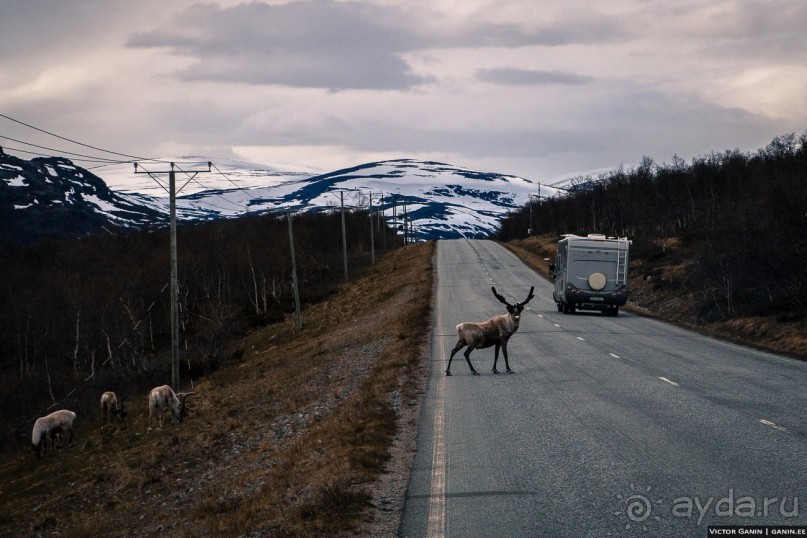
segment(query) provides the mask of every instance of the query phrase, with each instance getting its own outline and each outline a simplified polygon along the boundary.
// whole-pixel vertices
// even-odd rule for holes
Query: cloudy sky
[[[327,171],[377,160],[406,157],[428,159],[545,182],[586,171],[635,166],[646,155],[661,163],[730,149],[757,150],[777,135],[807,131],[807,2],[800,0],[495,0],[219,1],[205,4],[190,0],[0,0],[0,114],[84,143],[126,154],[158,157],[192,155],[311,166]],[[22,142],[81,152],[63,141],[0,117],[0,141],[4,147],[34,149]]]

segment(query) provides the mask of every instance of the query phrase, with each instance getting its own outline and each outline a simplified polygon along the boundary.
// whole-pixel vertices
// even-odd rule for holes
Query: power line
[[[132,161],[122,161],[118,159],[109,159],[102,157],[81,154],[39,145],[9,137],[4,135],[0,135],[0,138],[13,141],[24,145],[47,150],[58,153],[51,156],[60,156],[63,154],[72,155],[91,159],[95,162],[104,162],[110,164],[120,164]],[[8,148],[17,151],[25,151],[12,148]]]
[[[195,174],[192,176],[187,172],[176,166],[177,169],[184,174],[189,177],[188,181],[176,192],[180,192],[192,181],[201,187],[202,189],[209,190],[209,188],[201,183],[199,180],[195,179]],[[238,209],[242,209],[242,206],[233,201],[226,198],[219,194],[215,194],[217,197],[234,206]],[[223,207],[207,202],[207,204],[218,209],[225,211],[232,211],[230,209]],[[206,163],[211,167],[215,166],[211,162]],[[246,206],[244,206],[242,210],[246,211]]]
[[[30,151],[8,146],[3,146],[3,150],[43,157],[59,157],[62,155],[52,155],[47,153]],[[71,158],[70,161],[77,162],[104,163],[100,166],[105,166],[111,164],[119,164],[130,161],[114,161],[90,159],[78,158]]]
[[[34,126],[11,117],[4,114],[0,113],[0,117],[1,117],[24,126],[43,133],[80,146],[115,155],[126,157],[132,159],[150,161],[154,161],[166,163],[168,161],[162,161],[157,159],[153,159],[140,156],[136,156],[108,150],[74,140],[51,132]]]
[[[245,193],[249,197],[254,200],[257,200],[257,198],[253,196],[246,190],[241,186],[237,184],[231,179],[223,172],[221,171],[213,164],[213,168],[229,182],[237,188]]]
[[[32,125],[4,114],[0,113],[0,117],[53,137],[84,147],[110,154],[126,157],[132,160],[122,160],[90,155],[58,149],[27,142],[3,135],[0,138],[10,140],[24,145],[57,153],[55,155],[29,151],[12,147],[5,148],[12,151],[35,155],[54,157],[69,155],[79,157],[70,160],[99,164],[98,168],[112,164],[127,164],[134,163],[144,169],[137,161],[159,163],[170,163],[162,159],[146,158],[108,150],[72,139]],[[252,200],[258,199],[235,182],[228,176],[210,162],[206,161],[207,166],[214,166],[217,172],[235,187],[243,192]],[[178,170],[186,174],[190,179],[178,190],[177,194],[183,190],[192,180],[203,189],[208,190],[206,186],[202,184],[192,176],[177,166]],[[216,196],[238,209],[247,210],[246,204],[243,206],[218,194]],[[160,181],[155,174],[148,174],[163,190],[168,191],[167,186]],[[207,202],[209,206],[225,211],[232,211],[230,209]],[[203,163],[205,161],[188,161],[190,165]]]
[[[122,156],[131,159],[140,160],[150,162],[166,162],[166,161],[158,159],[140,157],[136,156],[104,149],[93,145],[83,143],[73,139],[65,137],[27,123],[4,114],[0,113],[0,117],[53,137],[84,147],[105,153]],[[90,162],[103,165],[132,163],[133,161],[115,160],[104,157],[90,156],[46,147],[14,139],[4,136],[0,136],[7,139],[30,146],[87,158],[89,159],[80,158],[72,160],[83,162]],[[47,154],[39,153],[13,148],[7,148],[15,151],[34,155],[53,156]],[[158,185],[165,189],[166,187],[157,181]],[[156,181],[155,177],[151,177]]]

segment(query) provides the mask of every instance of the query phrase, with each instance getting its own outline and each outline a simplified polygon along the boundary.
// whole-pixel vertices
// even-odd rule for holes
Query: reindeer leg
[[[469,346],[466,350],[464,354],[464,355],[469,366],[474,376],[475,375],[479,375],[478,371],[475,370],[470,360],[470,353],[474,350]]]
[[[450,355],[450,356],[447,368],[445,372],[446,376],[451,376],[450,368],[452,359],[456,352],[463,348],[466,344],[462,340],[458,340]]]
[[[495,344],[495,349],[494,356],[495,354],[494,363],[492,370],[493,373],[497,374],[499,373],[496,367],[497,365],[498,358],[499,356],[500,344]]]
[[[452,352],[450,356],[446,371],[445,372],[446,376],[451,376],[450,368],[453,357],[457,350],[456,347]]]
[[[507,344],[506,342],[502,344],[502,351],[504,356],[506,367],[507,374],[508,373],[515,373],[510,369],[507,351]]]

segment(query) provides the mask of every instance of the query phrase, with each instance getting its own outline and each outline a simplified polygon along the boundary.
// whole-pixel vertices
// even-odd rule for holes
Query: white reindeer
[[[34,425],[32,433],[32,449],[36,452],[38,457],[45,455],[48,450],[48,443],[53,450],[55,447],[55,435],[61,435],[66,436],[65,446],[71,444],[73,437],[73,423],[76,417],[76,413],[68,410],[58,410],[44,417],[38,418]]]
[[[126,416],[123,399],[118,400],[115,393],[111,391],[106,391],[101,395],[100,402],[100,406],[102,422],[102,430],[108,419],[111,425],[115,417],[121,419]]]
[[[457,335],[457,341],[451,353],[448,366],[445,372],[447,376],[452,375],[450,371],[451,362],[456,352],[467,346],[464,355],[473,374],[478,375],[471,363],[469,356],[474,349],[481,349],[495,346],[495,357],[492,372],[499,373],[496,367],[498,360],[500,347],[503,353],[507,372],[512,373],[509,364],[507,349],[508,339],[519,329],[520,316],[525,306],[533,297],[534,285],[530,290],[527,298],[522,302],[513,305],[509,303],[492,287],[493,295],[507,307],[508,314],[498,315],[482,323],[466,322],[456,325]]]
[[[173,417],[177,422],[181,423],[184,417],[188,415],[188,409],[185,404],[185,399],[189,396],[195,394],[194,392],[184,393],[175,393],[168,385],[164,385],[150,390],[149,399],[149,431],[151,428],[152,418],[156,415],[158,423],[158,429],[162,429],[162,415],[166,408],[170,410]]]

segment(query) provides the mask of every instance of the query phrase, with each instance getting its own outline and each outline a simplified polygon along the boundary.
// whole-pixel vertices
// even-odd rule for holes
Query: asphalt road
[[[500,537],[505,536],[706,536],[709,525],[807,526],[807,363],[722,342],[623,311],[615,318],[593,313],[565,315],[557,311],[547,282],[494,242],[457,240],[438,242],[436,292],[430,377],[418,434],[418,445],[400,532],[402,536]],[[460,352],[454,358],[451,378],[443,375],[455,338],[455,325],[463,321],[482,321],[506,311],[490,291],[491,284],[512,303],[524,300],[532,284],[536,295],[522,315],[520,329],[508,344],[512,374],[492,374],[493,348],[473,351],[470,358],[481,375],[473,376]]]

